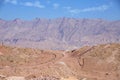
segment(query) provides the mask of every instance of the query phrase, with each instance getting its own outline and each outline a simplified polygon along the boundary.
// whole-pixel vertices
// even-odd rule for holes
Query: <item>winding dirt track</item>
[[[0,55],[0,74],[4,75],[13,76],[17,75],[22,76],[28,77],[29,78],[34,78],[36,79],[41,78],[42,80],[41,76],[50,76],[62,78],[60,80],[98,80],[109,80],[109,78],[112,80],[117,80],[117,76],[119,77],[119,72],[120,71],[115,72],[114,69],[116,70],[117,69],[115,64],[108,63],[105,61],[100,60],[99,58],[91,56],[91,52],[92,53],[94,54],[94,50],[99,50],[99,47],[86,47],[81,49],[69,51],[56,51],[46,50],[46,51],[26,49],[18,49],[2,47],[2,49],[0,46],[0,53],[1,51],[2,55]],[[72,77],[70,76],[75,77],[75,79],[71,79],[67,77]],[[104,50],[104,46],[103,45],[101,50]],[[111,47],[112,51],[113,49],[113,47]],[[97,54],[101,54],[101,52],[100,52]],[[99,61],[103,61],[102,62],[99,63]],[[115,49],[114,50],[118,50],[116,49]],[[109,49],[110,50],[110,46]],[[118,72],[118,74],[116,73]],[[117,52],[116,53],[117,55]],[[31,76],[32,74],[32,77]],[[67,78],[69,79],[66,79]],[[119,80],[119,78],[118,79]]]
[[[44,59],[41,58],[40,57],[38,59],[35,60],[36,63],[35,64],[32,64],[32,61],[31,64],[28,64],[29,66],[26,65],[26,66],[25,65],[18,66],[18,68],[26,68],[27,69],[27,68],[34,68],[34,67],[43,67],[43,66],[53,65],[56,62],[63,58],[64,56],[63,54],[60,53],[45,53],[47,56],[44,56]],[[41,53],[44,54],[44,53]],[[39,55],[40,56],[40,55]],[[27,63],[26,64],[27,64]]]
[[[82,56],[93,49],[95,47],[92,47],[88,49],[82,53],[79,53],[77,58],[79,65],[79,66],[83,68],[85,63],[84,61],[84,57],[83,59]],[[82,64],[81,62],[82,60]]]

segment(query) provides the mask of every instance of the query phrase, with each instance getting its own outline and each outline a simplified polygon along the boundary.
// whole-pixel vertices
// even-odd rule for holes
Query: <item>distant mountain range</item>
[[[70,49],[77,48],[81,47],[85,45],[91,45],[107,43],[120,43],[120,21],[110,21],[99,19],[86,19],[68,18],[64,18],[48,19],[44,19],[36,18],[36,19],[28,21],[27,19],[27,21],[19,19],[12,20],[8,21],[1,19],[0,20],[0,43],[6,45],[18,46],[23,47],[27,47],[45,49]]]

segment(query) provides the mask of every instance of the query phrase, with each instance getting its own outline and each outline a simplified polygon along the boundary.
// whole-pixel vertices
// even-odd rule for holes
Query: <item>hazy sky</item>
[[[16,19],[14,18],[19,18],[29,20],[33,19],[37,17],[42,18],[52,18],[65,17],[82,18],[101,18],[111,20],[120,20],[120,0],[0,0],[0,18],[7,20]]]

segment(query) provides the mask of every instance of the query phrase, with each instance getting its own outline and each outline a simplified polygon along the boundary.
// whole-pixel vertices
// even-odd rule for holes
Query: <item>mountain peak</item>
[[[107,21],[99,19],[85,19],[67,18],[63,17],[65,18],[49,19],[47,19],[37,18],[28,22],[29,21],[24,21],[18,18],[12,21],[5,21],[0,23],[0,43],[3,39],[5,44],[8,43],[12,45],[18,45],[26,47],[35,47],[45,49],[64,49],[76,47],[80,47],[86,45],[92,45],[104,43],[111,43],[120,42],[120,26],[119,22],[115,22]],[[17,25],[17,29],[15,29],[16,27]],[[51,40],[48,39],[50,38]],[[40,45],[35,45],[38,44]],[[53,45],[55,46],[50,46]],[[7,26],[9,27],[6,27]],[[43,45],[44,44],[46,45]]]

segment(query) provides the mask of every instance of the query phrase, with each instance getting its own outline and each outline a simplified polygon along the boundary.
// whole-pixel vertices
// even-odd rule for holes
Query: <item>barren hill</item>
[[[44,50],[25,48],[10,47],[4,46],[0,46],[0,80],[43,80],[119,80],[120,78],[120,44],[102,44],[104,45],[90,46],[86,46],[76,50],[67,51],[59,50],[54,51],[50,50]]]
[[[8,21],[0,19],[0,43],[6,45],[12,45],[17,46],[34,48],[45,49],[55,49],[59,50],[77,47],[81,47],[85,45],[92,45],[96,44],[109,43],[120,42],[120,21],[110,21],[99,19],[84,19],[70,18],[66,18],[48,19],[44,19],[36,18],[36,19],[28,21],[23,20],[19,19],[12,20]]]

